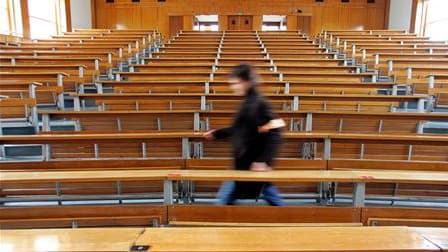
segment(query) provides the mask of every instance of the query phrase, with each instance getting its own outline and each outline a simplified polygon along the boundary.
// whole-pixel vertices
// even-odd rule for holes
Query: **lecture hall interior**
[[[0,252],[126,252],[130,251],[169,252],[448,252],[448,0],[0,0]],[[266,188],[276,188],[284,205],[272,205]],[[254,72],[250,81],[235,74],[240,67],[249,65]],[[237,160],[248,153],[254,154],[246,169],[237,166]],[[235,204],[218,204],[225,193],[235,196]],[[258,121],[259,109],[246,110],[246,106],[266,109],[270,116]],[[229,138],[221,140],[216,130],[226,128]],[[235,92],[235,84],[244,87],[244,96]],[[266,151],[274,159],[272,163],[262,158]],[[263,106],[251,104],[253,95]],[[282,141],[269,141],[274,134]],[[259,188],[248,193],[244,188]]]

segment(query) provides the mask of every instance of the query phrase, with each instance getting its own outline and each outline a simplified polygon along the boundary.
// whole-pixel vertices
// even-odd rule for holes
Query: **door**
[[[253,16],[247,16],[249,15],[244,16],[240,15],[234,15],[232,16],[228,16],[228,30],[253,30]]]
[[[183,16],[169,16],[169,26],[170,38],[176,35],[179,31],[183,29]]]
[[[231,31],[235,30],[239,30],[239,16],[228,16],[228,30],[232,30]]]
[[[253,17],[251,16],[240,16],[240,30],[253,30]]]
[[[297,24],[298,30],[305,34],[310,35],[311,31],[311,24],[312,16],[298,16]]]

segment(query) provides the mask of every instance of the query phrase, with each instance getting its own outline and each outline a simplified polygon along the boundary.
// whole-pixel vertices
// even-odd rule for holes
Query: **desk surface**
[[[436,184],[447,184],[448,178],[448,172],[429,172],[407,171],[379,171],[365,170],[361,171],[339,170],[306,170],[290,171],[282,170],[263,172],[224,170],[144,170],[140,168],[136,170],[129,169],[125,170],[105,170],[83,171],[63,171],[31,172],[0,172],[0,180],[4,183],[10,183],[19,182],[23,183],[38,182],[76,182],[109,181],[127,181],[150,180],[165,180],[222,181],[230,180],[239,181],[258,181],[281,182],[321,182],[325,181],[332,182],[378,182],[383,183],[394,182],[399,183]]]
[[[417,232],[421,235],[432,242],[439,247],[444,251],[448,251],[448,228],[412,228],[410,229]]]
[[[131,245],[142,231],[146,230],[142,228],[89,228],[87,229],[39,229],[17,230],[0,230],[0,251],[5,252],[59,251],[68,251],[72,252],[79,251],[128,251]]]
[[[265,251],[438,251],[437,247],[426,240],[417,233],[412,231],[405,227],[323,227],[312,227],[308,228],[300,227],[260,227],[256,228],[180,228],[176,229],[162,228],[148,230],[138,238],[136,244],[151,245],[151,251]]]
[[[273,251],[373,251],[441,251],[438,247],[427,240],[416,231],[405,227],[267,227],[247,228],[242,228],[113,228],[57,229],[11,230],[0,230],[1,239],[0,246],[2,252],[35,251],[129,251],[131,244],[151,246],[149,251],[236,251]]]

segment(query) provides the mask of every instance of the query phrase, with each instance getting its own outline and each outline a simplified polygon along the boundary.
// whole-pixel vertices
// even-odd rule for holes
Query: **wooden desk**
[[[0,230],[0,248],[2,252],[60,251],[68,251],[72,252],[77,251],[120,251],[127,252],[134,241],[145,229],[141,228],[87,228],[85,229],[42,229],[20,230]]]
[[[429,240],[440,248],[444,251],[448,251],[448,228],[412,228],[410,229],[418,233],[424,237],[428,240]]]
[[[367,170],[363,171],[309,170],[281,170],[265,172],[240,171],[230,170],[143,170],[112,170],[78,171],[38,172],[0,172],[0,179],[3,184],[47,182],[53,182],[57,183],[66,182],[94,182],[127,181],[138,181],[145,180],[164,181],[164,202],[169,205],[173,204],[173,181],[248,181],[291,182],[346,182],[354,184],[353,195],[353,205],[357,207],[364,206],[365,196],[365,184],[370,182],[387,183],[444,184],[448,184],[448,173],[440,172],[387,171],[371,171]]]
[[[242,228],[106,228],[62,229],[0,230],[1,237],[0,246],[3,252],[22,251],[122,251],[128,251],[132,245],[150,245],[150,251],[194,251],[198,252],[207,251],[261,251],[342,251],[346,252],[363,251],[381,251],[420,252],[441,251],[438,247],[426,239],[415,230],[405,227],[255,227],[246,227]]]
[[[312,228],[276,227],[258,228],[173,228],[148,229],[137,239],[136,244],[141,245],[151,245],[151,251],[278,251],[392,251],[440,251],[437,247],[415,232],[405,227],[372,228],[368,227],[318,227]]]

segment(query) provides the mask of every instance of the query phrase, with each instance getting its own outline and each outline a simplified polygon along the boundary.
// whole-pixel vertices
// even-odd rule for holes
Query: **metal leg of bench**
[[[172,205],[173,203],[173,181],[171,180],[164,180],[164,204],[168,205]]]
[[[359,182],[358,183],[354,183],[353,194],[353,206],[358,207],[363,207],[365,204],[365,183]]]
[[[317,185],[317,191],[316,204],[321,204],[322,200],[322,182],[319,182]]]
[[[336,203],[336,196],[338,184],[337,182],[333,182],[332,185],[332,193],[331,195],[332,205],[335,205]]]
[[[59,182],[56,182],[55,185],[56,194],[58,198],[57,202],[60,207],[62,205],[62,201],[60,200],[61,194],[62,196],[61,186]]]
[[[328,197],[329,187],[329,183],[327,182],[321,182],[321,187],[320,185],[321,191],[321,201],[321,205],[328,205]]]

